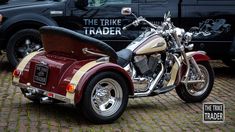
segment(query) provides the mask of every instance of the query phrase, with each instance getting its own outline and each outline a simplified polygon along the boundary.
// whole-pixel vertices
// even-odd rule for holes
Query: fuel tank
[[[164,38],[157,34],[150,34],[146,35],[146,33],[141,35],[128,46],[127,49],[129,49],[135,53],[137,55],[152,54],[150,53],[160,52],[165,50],[167,46],[167,44]]]

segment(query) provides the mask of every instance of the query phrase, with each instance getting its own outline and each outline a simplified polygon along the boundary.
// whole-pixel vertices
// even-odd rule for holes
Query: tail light
[[[75,89],[75,86],[74,85],[69,83],[66,88],[66,91],[72,93],[74,93]]]
[[[21,73],[21,71],[17,69],[16,68],[13,72],[13,76],[15,77],[19,77]]]
[[[48,98],[49,97],[53,97],[55,95],[52,93],[47,93]]]

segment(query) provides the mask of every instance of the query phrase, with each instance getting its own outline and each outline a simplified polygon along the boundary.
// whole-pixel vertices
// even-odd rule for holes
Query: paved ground
[[[202,103],[186,104],[176,94],[174,90],[172,92],[162,95],[153,97],[136,99],[130,99],[128,106],[124,114],[115,123],[106,125],[95,125],[87,122],[79,112],[73,106],[66,104],[55,104],[51,105],[45,104],[38,105],[30,102],[21,94],[20,90],[12,86],[11,85],[11,73],[12,69],[6,61],[0,62],[0,131],[64,131],[115,131],[115,132],[124,131],[175,131],[235,131],[235,97],[234,99],[235,91],[235,70],[225,66],[220,62],[212,62],[215,71],[216,79],[211,95],[203,102],[224,102],[226,109],[226,115],[225,122],[221,124],[204,124],[202,121]]]

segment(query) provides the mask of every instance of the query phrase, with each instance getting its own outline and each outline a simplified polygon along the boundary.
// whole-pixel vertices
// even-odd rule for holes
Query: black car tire
[[[128,88],[126,82],[122,76],[114,72],[102,72],[92,77],[92,78],[89,82],[89,83],[85,89],[81,106],[85,117],[90,121],[94,123],[100,124],[107,123],[111,123],[118,119],[122,114],[127,106],[128,100]],[[108,83],[110,82],[106,80],[111,80],[116,83],[112,84],[113,88],[115,92],[114,92],[110,91],[106,93],[108,93],[112,96],[116,96],[120,95],[123,97],[115,97],[114,103],[112,104],[107,104],[104,108],[106,109],[100,113],[99,112],[101,111],[97,110],[101,107],[97,107],[98,103],[97,102],[96,107],[94,102],[96,102],[94,98],[98,96],[97,91],[98,91],[96,86],[102,86],[106,87],[109,85],[105,85],[102,83],[105,79]],[[105,102],[109,102],[110,97],[109,96],[108,101],[106,99]],[[113,92],[115,94],[111,95]],[[105,97],[107,97],[106,94]],[[120,91],[118,92],[115,91]],[[108,107],[107,109],[105,108]],[[107,112],[108,114],[105,113]]]
[[[214,72],[212,68],[209,63],[210,62],[198,62],[198,66],[199,65],[203,66],[207,70],[209,78],[208,84],[206,89],[205,92],[204,91],[201,95],[195,96],[191,95],[188,91],[185,85],[181,83],[180,85],[176,87],[176,92],[179,97],[186,102],[190,103],[193,102],[200,102],[204,100],[204,99],[208,97],[213,87],[214,81]]]
[[[25,55],[20,54],[20,52],[18,52],[20,47],[16,47],[18,46],[22,46],[21,47],[26,45],[27,44],[22,44],[24,40],[25,41],[27,40],[25,39],[30,39],[31,45],[28,45],[33,49],[31,49],[32,51],[27,52],[30,53],[34,51],[39,49],[39,48],[35,49],[32,48],[36,48],[32,46],[36,45],[40,45],[40,48],[42,47],[40,36],[40,34],[38,30],[34,29],[22,29],[14,34],[9,40],[8,44],[7,45],[6,51],[7,53],[7,57],[10,63],[13,67],[16,67],[18,64],[21,58],[23,58]],[[26,50],[25,51],[26,53]]]

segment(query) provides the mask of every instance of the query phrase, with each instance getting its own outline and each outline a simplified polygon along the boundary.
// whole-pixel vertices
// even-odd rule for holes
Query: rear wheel
[[[190,78],[201,80],[205,80],[205,82],[201,83],[188,84],[187,87],[183,84],[179,85],[181,86],[176,87],[176,91],[179,97],[186,102],[200,102],[207,98],[211,91],[214,83],[214,74],[213,70],[210,65],[209,62],[198,62],[198,67],[199,65],[200,70],[202,73],[202,77],[199,77],[195,70],[191,69],[190,72],[191,73]]]
[[[39,31],[35,29],[22,29],[14,34],[9,40],[6,51],[8,59],[12,66],[16,67],[19,62],[24,57],[30,53],[34,51],[36,51],[43,47],[42,46],[41,42],[40,35]]]
[[[97,123],[111,123],[116,120],[121,116],[125,109],[127,105],[128,101],[128,88],[123,77],[116,73],[112,72],[103,72],[98,74],[93,78],[90,81],[84,92],[82,106],[82,110],[86,118],[92,122]]]

